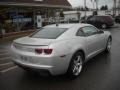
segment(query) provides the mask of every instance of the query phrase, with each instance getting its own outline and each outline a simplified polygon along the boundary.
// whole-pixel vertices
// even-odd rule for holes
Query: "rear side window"
[[[99,31],[97,29],[91,26],[87,26],[82,28],[82,32],[83,32],[85,36],[90,36],[95,34]]]
[[[100,22],[98,21],[103,22],[104,22],[104,17],[98,16],[96,16],[96,21]]]
[[[96,17],[90,17],[92,18],[88,18],[88,21],[96,21]]]
[[[65,32],[67,29],[65,28],[41,28],[41,29],[31,35],[30,37],[34,38],[38,38],[51,39],[55,39]]]
[[[81,28],[77,31],[76,36],[85,36],[85,35]]]

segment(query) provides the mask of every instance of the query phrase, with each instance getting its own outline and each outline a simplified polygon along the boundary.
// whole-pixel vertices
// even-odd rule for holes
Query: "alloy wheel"
[[[107,44],[107,51],[110,51],[111,49],[111,39],[109,37]]]
[[[78,54],[75,58],[73,64],[74,62],[73,70],[73,74],[76,76],[78,76],[80,73],[82,69],[82,57],[79,55]]]

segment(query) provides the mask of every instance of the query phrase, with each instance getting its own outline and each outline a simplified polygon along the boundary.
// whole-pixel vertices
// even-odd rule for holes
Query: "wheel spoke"
[[[75,72],[77,68],[78,67],[74,66],[73,73],[75,73]]]
[[[82,56],[78,56],[77,58],[77,62],[79,62],[81,57]]]
[[[75,60],[74,59],[74,64],[76,64],[80,62],[81,56],[77,56]]]
[[[80,73],[82,66],[82,60],[81,62],[82,59],[80,55],[78,56],[76,56],[75,60],[74,58],[74,62],[73,71],[74,75],[78,75]]]
[[[111,40],[108,40],[108,42],[107,49],[110,50],[111,48]]]
[[[76,69],[76,74],[79,74],[80,71],[78,66]]]

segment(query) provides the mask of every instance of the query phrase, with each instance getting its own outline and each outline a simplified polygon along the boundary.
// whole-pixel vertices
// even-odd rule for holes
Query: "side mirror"
[[[97,33],[101,34],[105,32],[104,31],[101,30]]]

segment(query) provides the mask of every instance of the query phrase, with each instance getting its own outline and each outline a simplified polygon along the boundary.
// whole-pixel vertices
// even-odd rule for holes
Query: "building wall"
[[[74,20],[78,20],[78,16],[75,12],[74,14],[65,14],[65,20],[69,20],[70,19]]]
[[[43,23],[42,21],[43,25],[42,23],[43,26],[49,24],[48,21],[47,17],[48,18],[51,17],[55,17],[54,14],[58,9],[59,8],[53,8],[41,7],[37,8],[29,7],[0,7],[0,23],[2,27],[5,31],[5,33],[14,32],[20,31],[27,30],[35,28],[37,28],[37,15],[41,15],[42,17]]]
[[[78,16],[77,11],[65,11],[64,14],[65,15],[65,19],[69,19],[74,18],[78,20]],[[87,11],[86,13],[86,17],[87,16],[93,15],[93,11]],[[85,11],[79,11],[80,13],[80,17],[84,17],[85,15]],[[105,15],[106,14],[105,11],[98,11],[98,14],[101,15]]]
[[[77,11],[65,11],[64,13],[65,19],[69,19],[74,18],[78,20],[78,18]],[[113,11],[111,10],[107,11],[98,11],[98,15],[110,15],[108,14],[113,15]],[[93,15],[93,11],[87,11],[86,13],[86,17],[87,16]],[[85,15],[85,11],[79,11],[80,13],[80,17],[84,17]],[[116,15],[120,14],[119,13],[118,9],[116,12]]]

